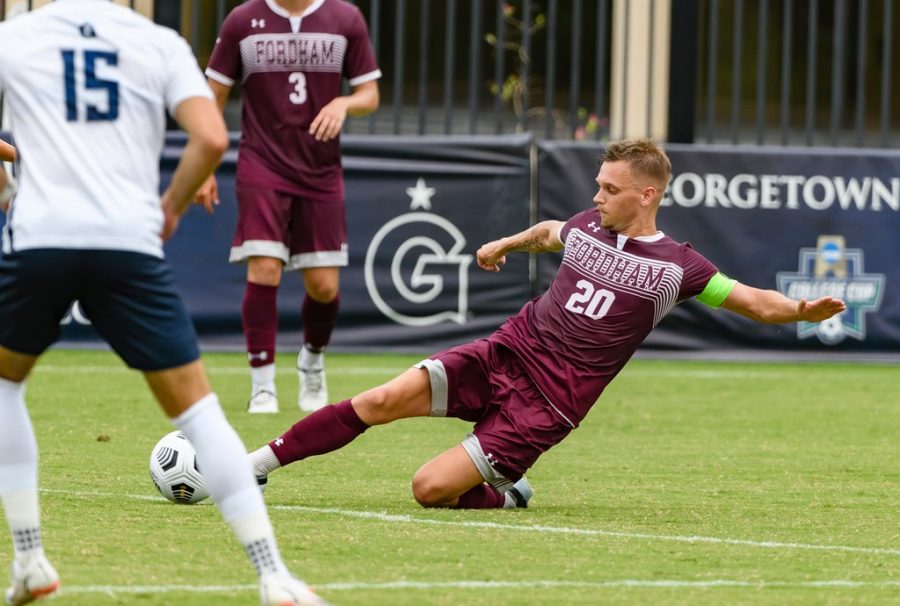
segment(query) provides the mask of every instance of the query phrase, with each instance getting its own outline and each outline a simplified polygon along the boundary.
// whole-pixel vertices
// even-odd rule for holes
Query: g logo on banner
[[[375,233],[366,253],[364,272],[367,290],[373,302],[382,313],[396,323],[409,326],[429,326],[445,321],[452,321],[462,325],[466,322],[468,309],[468,268],[474,256],[460,253],[466,243],[464,236],[456,226],[445,218],[426,212],[410,212],[391,219]],[[380,248],[386,239],[398,229],[414,224],[432,225],[448,235],[451,245],[446,248],[434,238],[421,234],[411,236],[396,247],[390,265],[391,285],[402,299],[414,305],[423,305],[431,302],[444,292],[444,277],[439,273],[429,273],[429,268],[437,266],[456,266],[458,270],[458,290],[456,308],[420,316],[402,313],[393,308],[384,298],[381,287],[376,283],[374,266]],[[435,192],[434,188],[427,187],[423,178],[418,178],[416,187],[405,190],[411,198],[410,211],[421,208],[427,211],[431,210],[431,198]],[[405,280],[403,268],[411,266],[409,282]]]

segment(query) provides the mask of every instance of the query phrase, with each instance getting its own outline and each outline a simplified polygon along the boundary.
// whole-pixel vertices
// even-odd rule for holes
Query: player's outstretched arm
[[[721,306],[754,320],[765,323],[781,323],[801,321],[820,322],[846,310],[846,305],[842,300],[829,296],[822,297],[812,301],[791,299],[774,290],[764,290],[751,287],[737,282]]]
[[[510,252],[529,252],[533,253],[548,252],[555,252],[561,250],[563,245],[559,238],[559,232],[564,222],[548,220],[539,223],[520,233],[493,241],[485,244],[480,247],[476,254],[478,265],[486,271],[499,272],[500,268],[506,261],[506,254]]]
[[[16,151],[15,147],[4,141],[0,139],[0,161],[7,162],[14,162],[16,159]]]
[[[221,112],[217,110],[212,100],[205,97],[191,97],[181,102],[176,109],[174,117],[179,124],[188,134],[188,140],[170,183],[162,197],[162,204],[165,215],[163,238],[166,239],[174,234],[179,219],[203,182],[211,175],[228,146],[228,136]]]

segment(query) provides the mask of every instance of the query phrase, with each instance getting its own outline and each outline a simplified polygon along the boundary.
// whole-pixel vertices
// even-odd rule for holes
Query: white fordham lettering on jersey
[[[335,34],[297,33],[282,33],[280,34],[253,34],[241,40],[240,45],[242,62],[245,78],[254,73],[290,71],[311,71],[341,73],[347,47],[347,39],[343,36]]]
[[[615,290],[629,293],[642,298],[652,300],[654,304],[654,324],[658,323],[662,318],[676,303],[679,289],[683,278],[683,269],[674,263],[645,258],[621,251],[600,241],[577,228],[573,228],[566,239],[563,264],[603,286]]]

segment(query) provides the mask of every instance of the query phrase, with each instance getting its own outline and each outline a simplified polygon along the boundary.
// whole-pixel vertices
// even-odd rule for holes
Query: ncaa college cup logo
[[[410,212],[391,219],[376,232],[367,250],[364,269],[366,288],[375,306],[386,316],[398,324],[410,326],[428,326],[447,321],[465,324],[468,312],[468,268],[474,259],[472,255],[459,253],[467,242],[460,230],[446,218],[431,213],[431,198],[435,193],[435,188],[427,187],[424,178],[419,178],[415,187],[407,188],[406,193],[411,197]],[[451,308],[435,310],[433,303],[439,296],[449,299],[446,295],[448,273],[456,274],[457,292]],[[389,265],[389,280],[377,280],[375,263],[381,254],[393,250]],[[414,314],[416,306],[425,306],[422,314]],[[402,304],[406,311],[396,309],[397,304]],[[392,305],[389,300],[398,302]]]
[[[844,237],[839,235],[819,235],[816,248],[800,248],[797,272],[778,272],[776,276],[777,290],[793,299],[805,298],[809,300],[828,295],[842,299],[846,302],[847,310],[841,314],[819,323],[797,322],[798,338],[803,339],[815,336],[825,345],[836,345],[848,337],[864,341],[866,334],[866,314],[880,310],[886,278],[884,274],[864,272],[864,253],[862,249],[847,248]]]

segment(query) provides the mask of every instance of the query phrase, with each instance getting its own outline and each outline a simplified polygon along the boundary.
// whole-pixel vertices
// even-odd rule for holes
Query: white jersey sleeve
[[[182,37],[172,32],[171,40],[169,48],[170,55],[167,60],[169,71],[165,93],[166,105],[170,114],[174,115],[175,110],[180,103],[189,98],[198,96],[213,99],[213,94],[203,74],[200,69],[189,45]]]

